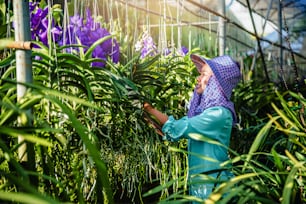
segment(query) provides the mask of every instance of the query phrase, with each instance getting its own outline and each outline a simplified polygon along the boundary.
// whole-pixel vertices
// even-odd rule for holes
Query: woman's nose
[[[201,80],[201,76],[198,76],[197,78],[197,82],[200,82]]]

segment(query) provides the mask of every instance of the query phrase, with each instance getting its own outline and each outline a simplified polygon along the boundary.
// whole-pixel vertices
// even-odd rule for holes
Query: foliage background
[[[162,140],[145,121],[141,106],[144,101],[148,101],[161,110],[178,118],[184,115],[195,80],[195,70],[189,58],[191,52],[213,57],[214,52],[204,52],[196,46],[185,55],[179,52],[179,48],[172,47],[170,55],[159,54],[151,56],[142,57],[140,52],[136,52],[129,42],[134,36],[128,35],[122,38],[120,30],[121,26],[114,26],[102,20],[102,24],[109,30],[118,28],[113,36],[119,39],[121,56],[119,64],[107,59],[105,67],[92,67],[92,62],[98,60],[90,54],[99,44],[94,44],[82,53],[64,53],[65,48],[50,40],[49,47],[37,42],[38,48],[32,50],[33,84],[24,84],[29,89],[22,101],[17,101],[16,84],[16,66],[14,50],[1,50],[0,109],[0,163],[0,199],[9,203],[118,203],[122,202],[139,203],[147,203],[153,200],[157,202],[177,203],[195,199],[187,196],[186,141],[171,143]],[[224,203],[300,203],[305,201],[304,183],[305,167],[305,95],[305,83],[300,85],[300,91],[283,89],[281,84],[266,83],[260,70],[254,77],[245,69],[243,73],[245,80],[235,90],[233,96],[239,118],[239,124],[233,131],[230,152],[236,178],[219,186],[211,197],[215,202]],[[28,161],[22,162],[18,156],[19,136],[23,137],[27,146]],[[7,19],[2,21],[1,38],[6,37]],[[1,18],[5,16],[7,8],[2,0],[1,5]],[[245,57],[241,60],[245,67],[251,66],[249,57]],[[107,39],[98,39],[100,43]]]

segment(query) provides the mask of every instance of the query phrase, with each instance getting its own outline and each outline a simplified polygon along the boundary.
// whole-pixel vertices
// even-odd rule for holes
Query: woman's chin
[[[201,94],[205,91],[200,87],[196,89],[196,93],[199,94]]]

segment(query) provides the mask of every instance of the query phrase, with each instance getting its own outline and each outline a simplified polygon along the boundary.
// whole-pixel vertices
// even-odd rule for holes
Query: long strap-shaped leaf
[[[107,195],[105,199],[104,197],[104,202],[106,198],[107,202],[108,203],[113,204],[113,198],[112,191],[110,186],[107,168],[104,162],[101,160],[100,153],[96,147],[90,140],[88,136],[88,131],[65,104],[64,104],[58,99],[52,96],[46,96],[47,100],[48,99],[59,106],[62,110],[69,118],[73,126],[78,134],[81,138],[85,145],[89,153],[89,155],[93,160],[97,168],[98,177],[98,181],[102,184],[103,191],[99,192],[96,193],[100,194],[97,196],[100,197],[103,195]],[[102,203],[102,200],[98,201],[98,202]]]

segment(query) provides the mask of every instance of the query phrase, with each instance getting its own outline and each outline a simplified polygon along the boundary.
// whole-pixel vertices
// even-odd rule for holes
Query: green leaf
[[[297,166],[293,166],[287,177],[283,190],[281,203],[284,204],[291,204],[291,199],[292,201],[291,195],[294,188],[295,178],[297,172],[299,168]]]
[[[251,146],[244,164],[245,168],[246,167],[252,158],[253,155],[263,143],[268,135],[268,134],[273,123],[273,122],[279,118],[279,116],[277,117],[275,117],[268,121],[269,122],[265,124],[263,128],[261,128]]]
[[[299,129],[297,125],[295,125],[297,124],[293,122],[289,119],[290,118],[286,116],[283,111],[278,108],[273,102],[272,104],[271,104],[273,108],[279,116],[283,119],[285,123],[287,123],[293,128],[298,131]],[[287,113],[289,111],[288,109]]]
[[[73,127],[74,127],[76,131],[82,140],[87,149],[89,153],[89,155],[93,160],[97,168],[98,176],[98,182],[101,182],[105,194],[107,199],[110,204],[113,203],[113,197],[109,181],[107,169],[105,164],[101,159],[99,150],[96,147],[90,140],[88,136],[88,131],[82,124],[75,116],[70,109],[66,106],[59,100],[53,96],[47,95],[46,98],[48,99],[59,106],[62,110],[69,118]],[[100,193],[104,193],[102,192],[97,192]]]
[[[281,172],[285,170],[284,166],[283,165],[282,161],[279,155],[275,149],[273,147],[271,151],[271,152],[273,156],[274,160],[274,163],[278,170],[279,171]]]
[[[55,201],[56,200],[45,199],[41,196],[34,195],[29,193],[13,192],[8,192],[0,191],[0,200],[4,200],[9,201],[16,203],[35,204],[59,204],[59,202]]]
[[[136,66],[135,69],[136,67],[136,72],[139,70],[147,69],[155,63],[160,57],[160,55],[157,55],[152,58],[145,58],[147,59],[143,62],[139,64],[134,65]]]
[[[53,145],[52,143],[45,139],[38,137],[33,134],[26,133],[25,131],[12,128],[4,127],[2,126],[0,129],[0,133],[11,136],[16,138],[21,137],[25,140],[31,142],[35,144],[37,144],[45,146],[52,147]]]
[[[64,66],[70,67],[66,65],[69,65],[73,67],[73,68],[78,67],[83,68],[87,67],[87,63],[82,60],[77,56],[69,53],[59,53],[55,56],[57,56],[58,63],[58,67]]]
[[[12,54],[5,58],[0,60],[0,68],[4,68],[9,66],[13,64],[14,62],[15,64],[15,54]],[[3,79],[3,76],[2,77]]]

